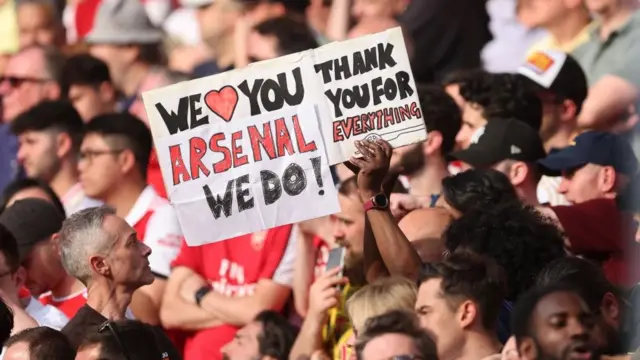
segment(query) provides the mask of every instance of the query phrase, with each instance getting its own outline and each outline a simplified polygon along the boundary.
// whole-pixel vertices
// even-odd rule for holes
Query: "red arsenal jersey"
[[[212,284],[214,291],[232,297],[240,297],[252,294],[258,281],[262,279],[270,279],[276,283],[291,286],[293,274],[294,247],[295,241],[291,240],[292,226],[288,225],[271,229],[267,231],[241,236],[221,242],[194,247],[188,247],[184,241],[179,255],[173,263],[174,267],[183,266],[192,270],[203,277]],[[222,356],[220,352],[221,347],[232,340],[238,328],[229,324],[192,333],[186,341],[184,351],[184,360],[221,360]]]
[[[50,305],[55,307],[61,311],[70,319],[75,315],[79,308],[81,308],[86,302],[86,289],[71,295],[65,297],[59,298],[54,298],[51,292],[44,293],[39,297],[39,301],[44,305]]]

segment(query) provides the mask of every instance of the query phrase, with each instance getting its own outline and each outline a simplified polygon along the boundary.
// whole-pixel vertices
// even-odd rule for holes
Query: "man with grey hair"
[[[64,222],[60,234],[60,249],[63,265],[68,273],[79,279],[87,288],[87,302],[76,314],[62,330],[77,350],[86,334],[97,331],[108,321],[126,319],[126,312],[135,291],[141,287],[153,283],[154,277],[149,266],[148,257],[151,253],[151,249],[138,239],[135,230],[123,219],[117,216],[114,209],[106,206],[101,206],[80,211],[74,214]],[[160,348],[167,353],[169,359],[181,359],[174,347],[160,328],[152,326]]]

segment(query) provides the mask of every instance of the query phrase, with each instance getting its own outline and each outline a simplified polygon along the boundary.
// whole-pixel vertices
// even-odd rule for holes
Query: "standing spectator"
[[[73,347],[77,349],[86,335],[99,330],[101,325],[108,321],[116,321],[125,319],[127,307],[130,303],[134,292],[143,286],[149,285],[155,280],[149,265],[148,258],[152,250],[137,238],[135,230],[116,214],[114,209],[103,207],[85,209],[73,215],[66,220],[60,232],[60,251],[65,269],[87,286],[88,292],[87,304],[83,306],[62,330],[71,342]],[[167,353],[167,359],[182,359],[162,330],[157,327],[152,327],[161,351]]]
[[[162,303],[161,317],[163,325],[170,329],[177,329],[190,332],[184,348],[184,357],[188,360],[214,359],[218,360],[223,358],[221,350],[224,345],[232,340],[240,328],[252,322],[259,313],[267,309],[282,311],[291,293],[294,249],[295,241],[292,237],[292,226],[288,225],[219,242],[194,247],[190,247],[184,242],[179,254],[174,262]]]
[[[10,133],[10,122],[21,113],[42,101],[56,99],[60,96],[59,77],[64,58],[56,49],[33,46],[22,50],[11,57],[0,80],[0,95],[2,99],[2,119],[4,123],[0,125],[0,189],[18,175],[20,170],[16,160],[18,145],[17,140],[14,135]]]
[[[152,139],[150,131],[142,121],[128,113],[115,113],[96,117],[85,126],[85,136],[81,146],[79,167],[81,183],[86,194],[116,209],[118,216],[124,218],[136,231],[138,238],[153,250],[148,259],[153,272],[158,278],[149,286],[143,286],[136,294],[141,301],[134,301],[132,308],[137,318],[149,323],[158,324],[160,307],[166,279],[170,274],[171,263],[178,254],[183,235],[174,210],[165,199],[159,196],[152,187],[148,186],[145,179],[152,147]]]
[[[70,57],[66,62],[62,70],[61,80],[62,96],[67,98],[74,106],[82,118],[84,122],[88,122],[96,116],[115,111],[117,96],[115,87],[111,79],[108,67],[103,61],[88,54],[81,54]]]
[[[410,312],[399,310],[395,310],[379,316],[372,318],[367,322],[365,330],[359,336],[356,346],[357,360],[369,360],[393,358],[408,358],[415,359],[434,360],[438,359],[434,342],[428,335],[419,328],[416,317]]]
[[[524,203],[534,206],[538,206],[537,188],[540,177],[537,167],[537,161],[545,157],[545,152],[538,132],[523,122],[515,119],[493,119],[483,127],[479,129],[474,133],[471,145],[466,149],[454,152],[449,156],[473,168],[494,168],[507,176],[516,190],[517,194]]]
[[[19,291],[24,285],[26,278],[26,271],[21,265],[18,245],[14,237],[5,226],[0,225],[0,263],[2,278],[0,281],[0,286],[3,296],[7,297],[15,304],[19,306],[31,317],[36,321],[39,326],[47,326],[59,331],[69,320],[61,311],[50,305],[43,305],[30,295],[20,298]]]
[[[557,360],[569,358],[584,359],[592,359],[594,355],[594,343],[590,341],[594,325],[594,316],[578,293],[565,285],[557,286],[531,290],[517,302],[513,315],[513,326],[517,347],[517,352],[522,360],[547,359]]]
[[[64,42],[64,35],[63,28],[58,11],[54,6],[54,2],[49,0],[24,0],[18,2],[17,11],[17,16],[19,32],[19,41],[21,49],[34,45],[60,47]]]
[[[83,129],[83,124],[79,114],[68,101],[44,101],[18,116],[11,124],[12,132],[18,137],[19,147],[17,158],[19,163],[25,170],[27,176],[41,180],[48,184],[56,193],[65,207],[65,213],[69,215],[85,208],[100,205],[98,201],[86,197],[78,180],[78,158]]]
[[[26,271],[26,285],[32,295],[40,298],[41,302],[46,305],[51,305],[57,308],[70,318],[74,316],[76,312],[86,301],[85,288],[79,281],[65,271],[60,258],[58,233],[65,218],[54,205],[45,200],[32,198],[19,201],[5,210],[0,216],[0,223],[7,227],[18,243],[20,262]]]
[[[5,345],[6,349],[3,356],[3,360],[75,360],[76,352],[68,340],[61,332],[45,327],[36,327],[24,330],[10,338]]]
[[[222,353],[225,359],[232,360],[241,360],[249,358],[258,359],[268,357],[275,360],[289,360],[289,354],[297,335],[297,329],[289,323],[287,319],[277,312],[266,310],[257,315],[254,320],[239,330],[233,340],[225,345],[222,349]]]
[[[591,28],[591,16],[583,1],[579,0],[550,1],[546,0],[517,0],[519,9],[518,12],[518,18],[523,24],[529,28],[541,28],[546,30],[547,34],[537,42],[533,44],[529,50],[529,55],[537,51],[554,50],[559,50],[563,52],[570,53],[584,43],[589,40]]]
[[[574,55],[584,70],[590,87],[589,94],[579,118],[579,126],[586,128],[606,129],[625,121],[636,112],[629,107],[637,107],[640,90],[640,74],[636,66],[640,58],[640,48],[636,45],[640,39],[640,13],[636,11],[637,2],[633,0],[586,0],[585,3],[589,11],[595,15],[598,20],[597,26],[593,29],[591,37],[584,45],[574,51]]]
[[[439,359],[458,359],[473,356],[480,359],[500,353],[501,344],[497,336],[497,318],[505,295],[506,285],[503,271],[494,261],[471,254],[454,254],[442,263],[427,264],[422,271],[417,300],[415,306],[421,325],[435,340]]]

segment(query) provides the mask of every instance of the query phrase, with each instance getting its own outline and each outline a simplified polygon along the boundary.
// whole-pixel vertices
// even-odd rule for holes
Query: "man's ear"
[[[68,133],[62,132],[57,135],[55,139],[56,143],[56,154],[59,159],[61,159],[65,157],[71,153],[73,149],[73,141],[71,137]]]
[[[599,179],[599,183],[601,187],[601,191],[606,193],[611,192],[616,190],[617,175],[614,168],[610,166],[603,166],[600,172]]]
[[[523,162],[514,162],[510,169],[509,177],[511,182],[514,186],[518,186],[522,184],[526,179],[528,175],[528,169],[527,165]]]
[[[119,157],[119,161],[121,166],[121,169],[123,173],[128,173],[134,169],[137,166],[135,156],[133,152],[131,150],[127,149],[122,152]]]
[[[462,302],[458,309],[460,328],[468,328],[473,324],[476,319],[478,315],[477,311],[477,307],[475,303],[469,300]]]
[[[15,284],[17,289],[20,290],[24,285],[26,283],[27,277],[26,269],[23,266],[19,266],[18,269],[15,274]]]
[[[526,360],[533,360],[538,358],[538,349],[533,339],[529,337],[526,337],[521,340],[517,346],[517,349],[521,359]]]
[[[620,323],[620,305],[618,300],[614,294],[607,292],[602,299],[600,309],[604,319],[609,325],[615,326]]]
[[[92,256],[89,260],[93,271],[102,275],[103,276],[107,277],[111,275],[111,270],[109,265],[105,258],[101,256]]]
[[[564,99],[562,105],[562,112],[561,117],[562,121],[571,121],[575,119],[577,117],[578,113],[578,108],[574,101],[572,100]]]
[[[428,134],[427,139],[423,144],[423,153],[427,156],[433,155],[435,153],[440,151],[442,146],[443,138],[442,134],[438,131],[432,131]]]

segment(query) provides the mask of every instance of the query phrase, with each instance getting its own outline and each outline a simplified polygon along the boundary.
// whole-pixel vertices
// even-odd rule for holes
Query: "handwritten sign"
[[[305,105],[243,119],[236,118],[228,124],[218,124],[199,128],[160,139],[156,146],[165,180],[169,180],[171,201],[175,208],[189,246],[199,245],[330,214],[339,211],[337,196],[328,165],[314,107]],[[304,211],[300,211],[300,204],[307,204]]]
[[[365,138],[384,138],[397,147],[426,140],[426,131],[401,31],[397,29],[353,40],[331,44],[321,48],[254,64],[248,67],[143,93],[144,102],[170,200],[176,207],[188,244],[201,244],[338,212],[337,195],[331,184],[328,165],[346,161],[357,152],[353,141]]]

